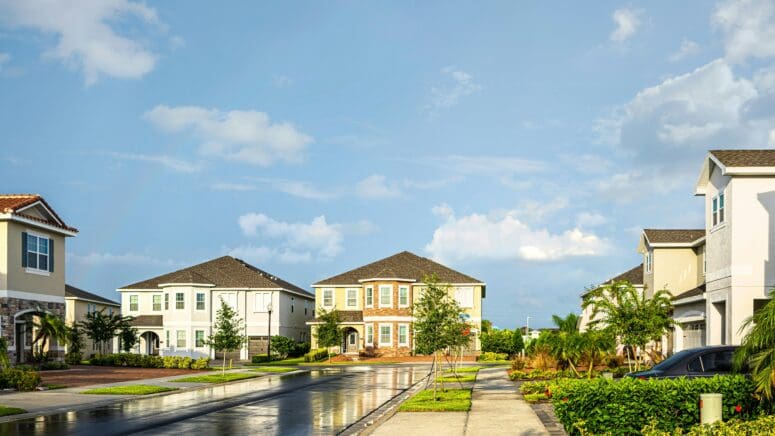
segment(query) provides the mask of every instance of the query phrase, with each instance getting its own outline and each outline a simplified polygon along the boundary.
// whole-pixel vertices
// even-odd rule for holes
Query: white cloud
[[[2,71],[3,67],[3,65],[9,62],[11,58],[11,57],[8,53],[0,52],[0,71]]]
[[[586,228],[599,226],[607,223],[608,219],[602,215],[598,213],[594,212],[582,212],[577,215],[576,223],[579,228]]]
[[[712,17],[712,24],[724,33],[724,42],[727,60],[734,63],[740,63],[751,57],[758,58],[767,58],[775,56],[775,4],[770,0],[732,0],[723,2],[718,5]]]
[[[250,250],[254,252],[260,248],[264,252],[269,249],[271,253],[282,253],[288,259],[331,259],[338,255],[343,249],[343,232],[341,223],[328,224],[324,215],[316,217],[309,223],[294,223],[279,221],[261,213],[249,213],[239,217],[238,222],[243,234],[250,237],[258,237],[278,241],[280,245],[279,249],[249,246],[236,248],[235,250]]]
[[[610,35],[610,40],[616,43],[620,44],[631,38],[637,31],[641,24],[641,20],[640,18],[643,12],[639,10],[636,10],[623,8],[613,11],[612,18],[616,26]]]
[[[152,71],[158,58],[138,40],[142,38],[134,39],[117,34],[111,23],[120,22],[140,23],[141,27],[150,25],[163,30],[164,25],[160,22],[154,9],[142,3],[125,0],[81,0],[77,1],[33,0],[18,1],[12,0],[0,0],[0,22],[10,27],[31,28],[44,33],[55,35],[58,39],[58,44],[43,54],[47,57],[57,59],[68,65],[82,70],[87,84],[94,84],[102,74],[118,78],[139,78]]]
[[[445,168],[452,172],[457,172],[468,175],[483,174],[495,174],[499,175],[528,172],[537,172],[542,171],[547,167],[544,163],[538,161],[520,158],[504,156],[470,156],[452,155],[444,158],[434,159],[428,161]]]
[[[217,182],[210,185],[211,189],[215,190],[224,191],[229,191],[246,192],[258,190],[256,186],[248,184],[233,183],[227,182]]]
[[[269,185],[274,189],[296,197],[315,200],[327,200],[338,196],[338,194],[321,190],[315,187],[311,184],[307,182],[283,179],[268,179],[257,178],[253,179]]]
[[[355,187],[355,191],[358,196],[369,199],[375,199],[394,198],[399,197],[403,194],[399,187],[394,183],[388,183],[385,176],[377,174],[373,174],[358,182]]]
[[[685,38],[682,43],[678,51],[670,55],[669,59],[671,62],[675,62],[698,53],[700,46],[695,42]]]
[[[459,218],[451,214],[440,227],[435,230],[432,241],[424,248],[433,258],[443,262],[454,262],[472,260],[492,260],[499,261],[508,260],[547,261],[579,256],[594,256],[602,254],[607,250],[607,242],[592,233],[587,233],[577,228],[567,230],[561,233],[554,234],[545,229],[532,228],[518,219],[516,210],[497,216],[493,215],[473,214]]]
[[[531,222],[537,222],[542,221],[547,217],[567,208],[569,204],[567,197],[557,197],[549,201],[525,200],[516,213],[519,217]]]
[[[272,78],[272,82],[273,86],[280,88],[285,87],[292,85],[293,81],[293,79],[287,76],[283,75],[274,75]]]
[[[113,157],[122,160],[128,160],[146,162],[158,164],[177,172],[186,173],[193,173],[201,170],[201,166],[197,164],[175,158],[165,155],[156,155],[138,154],[113,152],[107,154]]]
[[[207,109],[196,106],[187,106],[171,107],[164,105],[159,105],[144,114],[144,118],[159,128],[170,133],[189,132],[204,141],[200,148],[202,155],[215,156],[226,160],[267,166],[277,161],[297,163],[302,160],[307,146],[313,142],[313,138],[299,131],[290,122],[272,123],[267,113],[250,110],[246,111],[236,110],[225,112],[215,109]]]
[[[441,71],[446,81],[442,84],[431,87],[431,101],[427,108],[433,115],[437,110],[449,108],[455,106],[459,102],[461,98],[472,94],[482,90],[482,86],[474,81],[473,76],[469,73],[452,66],[446,66]]]
[[[103,253],[93,252],[83,255],[68,252],[66,256],[68,263],[91,267],[148,265],[153,266],[182,266],[183,262],[170,259],[163,259],[141,254],[129,253],[125,253],[117,254],[105,252]]]
[[[453,209],[446,203],[442,203],[442,204],[435,206],[431,209],[432,213],[437,216],[444,219],[448,219],[454,215]]]

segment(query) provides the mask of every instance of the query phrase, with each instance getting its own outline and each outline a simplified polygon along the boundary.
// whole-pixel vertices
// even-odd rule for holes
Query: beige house
[[[8,343],[10,362],[21,363],[27,361],[34,333],[32,323],[34,317],[46,313],[53,314],[65,318],[65,239],[77,235],[77,229],[68,226],[41,196],[32,194],[1,194],[0,199],[0,331]],[[48,350],[61,354],[64,349],[53,343]]]
[[[82,322],[86,320],[86,315],[90,313],[101,311],[106,314],[120,314],[120,304],[111,300],[75,287],[70,285],[66,285],[65,290],[66,313],[65,320],[67,324],[71,326],[77,322]],[[88,357],[99,352],[97,345],[91,339],[84,335],[83,352],[84,356]],[[108,346],[109,350],[118,351],[112,342]]]
[[[120,288],[122,314],[135,317],[134,324],[140,336],[137,352],[144,354],[179,355],[194,357],[220,357],[204,343],[212,333],[218,310],[222,300],[236,310],[244,325],[243,331],[249,340],[243,349],[227,357],[245,360],[257,354],[265,354],[268,336],[282,335],[298,341],[310,341],[309,330],[306,323],[314,318],[314,296],[301,288],[233,257],[225,256],[213,260],[129,285]]]
[[[632,284],[638,291],[643,292],[643,263],[606,281],[602,284],[610,284],[622,281],[626,281]],[[584,332],[588,330],[591,322],[595,321],[600,319],[600,315],[593,316],[593,311],[591,306],[586,308],[582,308],[582,312],[579,318],[579,323],[578,327],[580,332]],[[582,298],[590,292],[591,290],[582,294]]]
[[[480,351],[479,333],[481,328],[482,310],[482,300],[485,296],[486,288],[485,283],[426,258],[405,251],[323,280],[314,284],[316,307],[329,311],[338,310],[344,333],[343,343],[340,348],[342,353],[356,355],[362,354],[391,356],[410,355],[414,349],[412,323],[414,319],[412,305],[419,300],[425,284],[421,281],[427,275],[436,274],[442,284],[449,287],[449,291],[463,310],[461,316],[471,325],[470,332],[473,339],[468,351],[469,355]],[[320,321],[316,320],[307,323],[312,327],[312,347],[316,348],[315,333]]]

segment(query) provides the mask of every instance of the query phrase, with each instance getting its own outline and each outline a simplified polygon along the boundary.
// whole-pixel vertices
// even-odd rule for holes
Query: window
[[[461,308],[474,308],[474,300],[473,296],[474,292],[474,287],[457,287],[454,289],[455,295],[455,299],[458,304]]]
[[[35,235],[28,233],[22,233],[23,241],[22,266],[29,269],[48,272],[53,271],[53,262],[51,262],[50,252],[53,251],[53,240],[40,236]]]
[[[291,313],[295,312],[294,311],[294,307],[295,299],[294,297],[291,297],[290,312]]]
[[[308,301],[305,300],[304,303],[304,311],[305,317],[308,313]]]
[[[329,307],[333,306],[334,302],[333,301],[333,289],[325,289],[321,292],[323,292],[323,306],[325,307]]]
[[[237,294],[235,293],[225,293],[219,295],[220,300],[224,302],[233,309],[237,310]]]
[[[380,285],[379,288],[379,307],[392,307],[392,285]]]
[[[196,293],[196,310],[205,310],[205,294],[203,293]]]
[[[645,268],[647,273],[651,273],[652,272],[653,260],[653,252],[650,248],[645,255]]]
[[[186,332],[183,330],[177,330],[176,333],[176,337],[177,341],[176,342],[176,346],[179,348],[185,348],[186,346]]]
[[[392,325],[388,324],[380,324],[379,329],[379,344],[383,345],[392,346]]]
[[[373,286],[369,286],[365,288],[365,303],[366,307],[373,307]]]
[[[171,331],[167,330],[165,332],[165,345],[166,347],[170,347],[170,332]]]
[[[398,326],[398,342],[400,346],[408,346],[408,325],[404,324],[402,324]]]
[[[108,309],[109,316],[110,314],[112,317],[113,313],[113,309],[112,307]]]
[[[409,288],[406,286],[400,286],[399,289],[399,307],[407,307],[409,304]]]
[[[373,333],[374,333],[373,329],[373,325],[369,324],[367,325],[366,326],[366,346],[373,346],[374,341],[374,337]]]
[[[712,225],[715,226],[724,222],[725,220],[725,194],[722,190],[717,196],[713,197],[712,202]]]
[[[152,310],[155,311],[161,311],[161,295],[153,295],[152,298]]]
[[[268,307],[272,300],[272,294],[269,292],[259,292],[255,294],[254,301],[254,312],[268,312]]]
[[[130,295],[129,300],[130,301],[129,308],[130,311],[139,311],[138,295]]]
[[[347,289],[347,307],[357,307],[357,289]]]
[[[164,308],[165,310],[169,310],[169,293],[165,293],[164,296]]]
[[[181,310],[185,308],[184,301],[184,293],[176,293],[176,309]]]
[[[203,348],[205,345],[204,335],[204,331],[202,330],[196,330],[195,333],[195,347],[198,348]]]

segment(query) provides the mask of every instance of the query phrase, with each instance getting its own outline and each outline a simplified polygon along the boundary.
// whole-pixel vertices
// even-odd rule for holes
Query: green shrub
[[[692,427],[685,432],[680,429],[670,432],[658,429],[658,425],[655,421],[643,428],[642,433],[645,436],[671,436],[676,435],[699,436],[726,436],[749,435],[760,435],[775,434],[775,416],[771,415],[765,415],[753,420],[747,421],[735,419],[725,422],[718,422],[711,425],[697,425]]]
[[[65,362],[51,361],[52,362],[47,362],[42,364],[41,366],[41,370],[64,370],[69,369],[69,365]]]
[[[209,368],[210,359],[208,358],[199,358],[192,362],[190,367],[192,368],[190,369],[205,369]]]
[[[4,389],[11,388],[21,391],[32,391],[37,388],[41,381],[40,375],[36,371],[19,369],[18,367],[16,368],[10,368],[0,372],[0,388]]]
[[[550,386],[551,382],[547,381],[536,381],[532,382],[527,382],[523,383],[520,387],[520,392],[524,395],[529,394],[544,393],[548,391]]]
[[[304,355],[304,362],[315,362],[324,359],[328,356],[326,348],[318,348],[318,349],[310,351]]]
[[[476,359],[479,361],[499,361],[508,360],[508,354],[504,353],[488,352],[484,352]]]
[[[83,358],[83,353],[79,352],[70,352],[65,355],[65,362],[70,365],[79,365]]]
[[[181,369],[190,369],[193,361],[194,360],[190,357],[181,357],[178,361],[178,368]]]
[[[552,401],[557,418],[571,434],[585,433],[602,434],[615,429],[620,434],[637,434],[652,421],[656,421],[655,430],[672,431],[678,427],[687,428],[699,423],[699,393],[721,393],[723,397],[723,416],[725,420],[735,417],[747,418],[758,411],[759,406],[753,395],[754,389],[752,382],[744,376],[717,376],[712,378],[649,380],[641,380],[630,378],[619,380],[604,379],[582,380],[560,379],[552,387]]]
[[[163,367],[169,369],[173,369],[178,367],[179,357],[177,356],[164,356],[163,359]]]
[[[282,359],[287,357],[294,352],[296,347],[296,343],[293,339],[286,337],[277,335],[279,336],[271,336],[271,351],[275,353]]]
[[[520,330],[513,331],[509,330],[493,330],[486,333],[482,333],[481,338],[481,350],[484,352],[489,352],[500,353],[510,355],[514,355],[520,352],[524,349],[524,345]]]
[[[524,370],[527,365],[527,363],[526,359],[520,356],[516,356],[518,357],[513,358],[511,362],[511,369],[514,370]]]
[[[294,350],[290,353],[288,357],[299,357],[304,355],[309,352],[311,348],[311,344],[308,342],[297,342],[295,345]]]
[[[252,356],[251,361],[253,363],[265,363],[270,361],[270,357],[264,354],[259,354],[257,355]]]

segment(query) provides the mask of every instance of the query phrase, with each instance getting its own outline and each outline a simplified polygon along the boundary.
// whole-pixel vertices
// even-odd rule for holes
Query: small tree
[[[65,323],[61,317],[51,314],[46,313],[38,316],[38,319],[33,321],[33,325],[36,330],[36,333],[33,339],[31,347],[33,348],[33,356],[35,355],[34,348],[37,343],[41,342],[40,348],[41,356],[39,362],[40,366],[48,358],[44,351],[49,341],[56,341],[60,343],[65,343],[67,339],[67,332]]]
[[[0,370],[4,370],[10,367],[10,360],[8,354],[8,342],[6,338],[0,337]]]
[[[83,349],[83,340],[81,327],[77,322],[72,325],[67,327],[67,337],[68,351],[66,357],[67,363],[73,365],[78,364],[81,362],[83,355],[82,351]]]
[[[483,319],[481,322],[481,330],[482,334],[489,333],[492,329],[492,321]]]
[[[318,319],[322,321],[322,324],[318,325],[317,331],[315,336],[319,346],[326,348],[327,355],[329,363],[331,358],[328,348],[340,345],[342,340],[342,331],[339,327],[339,315],[336,310],[326,311],[322,308],[318,308]]]
[[[235,351],[240,349],[246,341],[246,337],[242,333],[240,325],[242,323],[242,319],[238,317],[236,311],[222,300],[216,315],[216,322],[214,326],[213,334],[206,340],[206,344],[210,346],[217,351],[223,353],[222,374],[225,375],[225,369],[226,353]]]
[[[743,339],[741,346],[735,353],[735,370],[740,370],[747,365],[750,369],[755,387],[757,392],[761,394],[763,399],[770,401],[774,398],[773,387],[775,383],[775,289],[770,292],[771,299],[763,308],[756,312],[744,322],[740,329],[741,332],[750,329]]]
[[[602,329],[598,330],[594,329],[590,329],[582,334],[582,345],[583,353],[587,358],[589,362],[588,374],[588,378],[592,379],[593,368],[596,360],[615,348],[615,339],[608,329]]]
[[[85,321],[81,322],[81,325],[88,337],[97,344],[101,354],[107,354],[107,346],[110,341],[119,334],[121,330],[129,327],[134,318],[130,316],[123,316],[117,313],[106,314],[104,309],[89,313],[85,317]]]
[[[576,368],[576,364],[582,353],[583,348],[581,336],[577,330],[578,316],[572,313],[563,318],[557,315],[552,316],[553,321],[559,330],[546,336],[546,342],[553,357],[564,366],[569,367],[578,377],[578,372]]]
[[[130,325],[124,325],[121,329],[118,336],[120,337],[122,351],[129,353],[133,347],[137,344],[138,340],[138,331]]]

